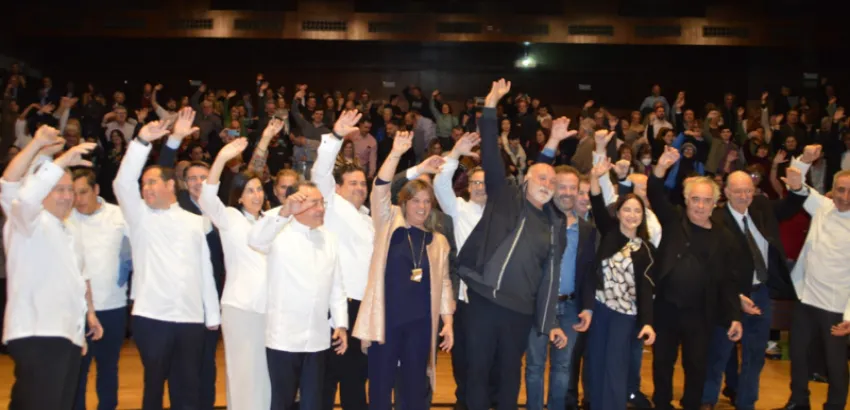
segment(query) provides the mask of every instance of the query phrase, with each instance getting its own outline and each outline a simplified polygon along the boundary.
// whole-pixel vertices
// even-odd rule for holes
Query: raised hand
[[[481,140],[479,135],[476,133],[466,133],[457,141],[453,149],[453,151],[462,156],[478,157],[478,154],[474,153],[472,150],[475,146],[479,145]]]
[[[44,146],[39,150],[38,155],[43,155],[51,158],[55,156],[55,155],[63,150],[65,146],[65,138],[58,138],[52,143],[48,145]]]
[[[814,144],[805,146],[802,156],[800,158],[801,161],[805,163],[810,164],[814,163],[818,158],[819,160],[822,150],[822,146],[818,144]]]
[[[841,121],[845,114],[845,109],[842,107],[838,107],[834,113],[833,117],[833,121],[837,123]]]
[[[344,137],[360,130],[357,125],[363,115],[355,110],[347,110],[342,112],[334,125],[333,132],[340,137]]]
[[[299,192],[295,192],[287,197],[284,202],[281,206],[280,210],[279,215],[283,217],[288,217],[299,212],[304,207],[304,203],[307,198],[305,194]]]
[[[603,176],[608,174],[608,173],[612,168],[612,164],[610,163],[610,159],[606,157],[593,166],[591,170],[591,175],[595,180]]]
[[[787,157],[787,152],[783,150],[779,150],[774,157],[772,164],[777,165],[788,162]]]
[[[149,143],[159,139],[165,135],[169,133],[167,126],[168,124],[164,121],[152,121],[141,128],[138,134],[139,138]]]
[[[154,91],[160,91],[165,87],[161,84],[158,84],[154,87]]]
[[[587,100],[583,106],[584,109],[588,109],[594,106],[595,102],[594,100]]]
[[[445,161],[442,157],[438,155],[434,155],[426,159],[420,163],[417,167],[417,171],[420,173],[435,174],[439,172],[441,168]]]
[[[54,161],[55,164],[63,168],[82,166],[90,167],[93,165],[90,161],[82,159],[82,156],[91,152],[97,145],[96,143],[82,143],[71,148]]]
[[[51,145],[55,144],[60,138],[58,129],[45,125],[43,125],[37,129],[33,140],[42,148]]]
[[[613,168],[619,179],[624,179],[628,176],[630,169],[631,165],[629,161],[622,159],[624,160],[619,160],[615,163]]]
[[[786,176],[779,178],[793,191],[797,191],[803,188],[803,177],[802,172],[798,169],[794,167],[790,167],[786,169]]]
[[[412,145],[413,133],[406,131],[398,131],[393,140],[392,153],[400,156],[406,152],[410,149]]]
[[[561,117],[554,120],[552,124],[552,130],[551,128],[550,138],[559,143],[564,140],[568,138],[572,137],[578,134],[578,130],[569,130],[570,119],[566,117]]]
[[[491,89],[489,93],[485,99],[485,107],[491,108],[495,108],[503,97],[510,92],[511,82],[504,79],[502,79],[493,82]]]
[[[284,120],[277,118],[272,118],[267,125],[262,134],[262,138],[270,140],[272,138],[280,132],[284,125]]]
[[[185,107],[180,110],[173,128],[172,136],[181,140],[192,133],[199,131],[199,127],[193,127],[196,113],[191,107]]]
[[[234,140],[222,147],[218,154],[218,158],[228,161],[234,158],[242,153],[246,149],[248,145],[248,141],[246,137],[242,137]]]
[[[667,146],[665,147],[665,151],[658,160],[656,168],[661,169],[665,171],[679,160],[680,156],[679,151],[675,148]]]

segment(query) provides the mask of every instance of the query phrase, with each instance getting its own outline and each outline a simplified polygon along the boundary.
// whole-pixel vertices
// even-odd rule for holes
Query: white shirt
[[[134,269],[131,297],[135,301],[132,314],[157,320],[181,323],[205,323],[208,327],[220,325],[219,301],[213,274],[203,217],[191,213],[180,208],[176,201],[167,209],[152,209],[142,200],[138,181],[151,147],[135,140],[130,143],[114,182],[114,190],[129,229]]]
[[[748,211],[743,215],[738,212],[727,203],[727,207],[741,232],[744,233],[743,217],[747,217],[748,227],[767,267],[768,260],[769,243],[758,230],[751,216],[749,216]],[[754,270],[752,283],[755,285],[762,283],[757,278]]]
[[[456,196],[452,187],[452,178],[459,164],[459,160],[444,156],[445,162],[439,173],[435,176],[434,185],[434,191],[438,202],[444,213],[452,217],[456,245],[459,253],[469,236],[482,217],[485,207]],[[468,301],[465,282],[460,281],[459,288],[459,299],[464,302]]]
[[[255,225],[250,233],[249,244],[254,248],[268,255],[268,292],[266,322],[266,348],[290,352],[319,352],[329,348],[331,340],[328,328],[328,311],[333,321],[344,328],[348,328],[348,315],[338,255],[338,246],[335,236],[322,227],[311,229],[292,218],[283,218],[277,213],[270,212]]]
[[[266,256],[250,247],[248,243],[249,234],[256,221],[252,216],[232,207],[225,207],[218,196],[220,184],[211,185],[205,182],[202,186],[202,190],[199,199],[199,207],[219,230],[224,252],[224,260],[227,277],[222,297],[221,304],[247,311],[259,313],[265,313],[266,309],[267,281],[267,271]]]
[[[827,198],[810,188],[808,197],[803,207],[812,217],[808,235],[791,275],[798,298],[805,304],[831,312],[842,313],[844,321],[850,321],[850,265],[846,254],[850,248],[850,212],[839,212],[831,199]],[[808,165],[794,158],[791,166],[800,169],[804,176],[808,170]]]
[[[318,150],[318,155],[311,172],[311,179],[317,186],[328,204],[326,210],[324,218],[324,228],[335,235],[339,244],[339,257],[342,270],[345,297],[357,300],[362,300],[367,283],[374,243],[374,226],[370,217],[368,208],[361,206],[359,210],[350,202],[334,192],[336,184],[332,173],[337,155],[342,146],[343,141],[330,134],[324,134]]]
[[[80,243],[83,251],[84,275],[89,279],[92,292],[92,299],[96,311],[116,309],[127,306],[127,284],[118,285],[121,262],[129,259],[129,248],[126,237],[127,231],[123,216],[118,206],[106,202],[98,197],[100,208],[90,215],[86,215],[73,210],[70,219],[74,221],[74,227],[77,231],[78,237],[86,239]]]
[[[86,288],[78,245],[80,241],[74,237],[74,230],[50,213],[43,209],[42,202],[64,174],[64,170],[50,162],[41,167],[37,173],[27,179],[17,192],[17,198],[12,202],[7,225],[7,292],[8,298],[4,324],[3,343],[24,337],[62,337],[79,346],[83,346],[87,306],[85,298]],[[4,191],[12,184],[0,179],[0,188]]]

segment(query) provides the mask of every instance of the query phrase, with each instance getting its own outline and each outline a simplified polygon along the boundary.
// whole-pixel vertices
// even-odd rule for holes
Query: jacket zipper
[[[510,248],[508,253],[501,268],[500,273],[498,277],[496,287],[493,291],[493,297],[496,298],[496,294],[500,287],[503,277],[504,272],[509,261],[513,253],[518,242],[520,236],[524,228],[524,225],[526,221],[525,217],[522,218],[519,228]]]

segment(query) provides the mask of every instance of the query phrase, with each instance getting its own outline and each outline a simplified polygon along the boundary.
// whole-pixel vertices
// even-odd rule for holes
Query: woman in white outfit
[[[227,207],[218,196],[221,174],[228,163],[242,154],[248,144],[246,138],[238,138],[222,148],[211,167],[209,175],[202,188],[199,204],[204,216],[208,217],[220,232],[223,247],[227,277],[221,301],[222,311],[222,331],[224,339],[227,380],[227,408],[231,410],[250,410],[271,408],[271,389],[265,351],[266,305],[266,256],[248,247],[248,235],[253,225],[261,216],[266,202],[262,183],[258,174],[250,171],[236,174],[233,178]],[[282,125],[276,118],[264,132],[276,134]],[[258,147],[257,153],[262,158],[262,147]]]

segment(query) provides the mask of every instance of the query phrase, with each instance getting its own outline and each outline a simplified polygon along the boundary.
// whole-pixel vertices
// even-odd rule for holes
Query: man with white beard
[[[516,410],[521,378],[521,360],[528,344],[528,335],[533,327],[560,349],[566,347],[567,339],[556,318],[556,304],[558,300],[558,279],[556,270],[565,248],[563,224],[550,201],[554,193],[555,171],[549,164],[536,164],[530,168],[522,187],[507,184],[505,169],[498,146],[498,129],[495,109],[498,102],[510,89],[510,82],[496,81],[487,97],[480,122],[482,167],[487,177],[485,181],[487,200],[481,220],[475,227],[460,251],[458,274],[469,287],[466,328],[468,360],[467,379],[467,406],[469,410],[488,410],[491,406],[487,376],[492,367],[497,366],[499,382],[496,406],[498,410]]]

